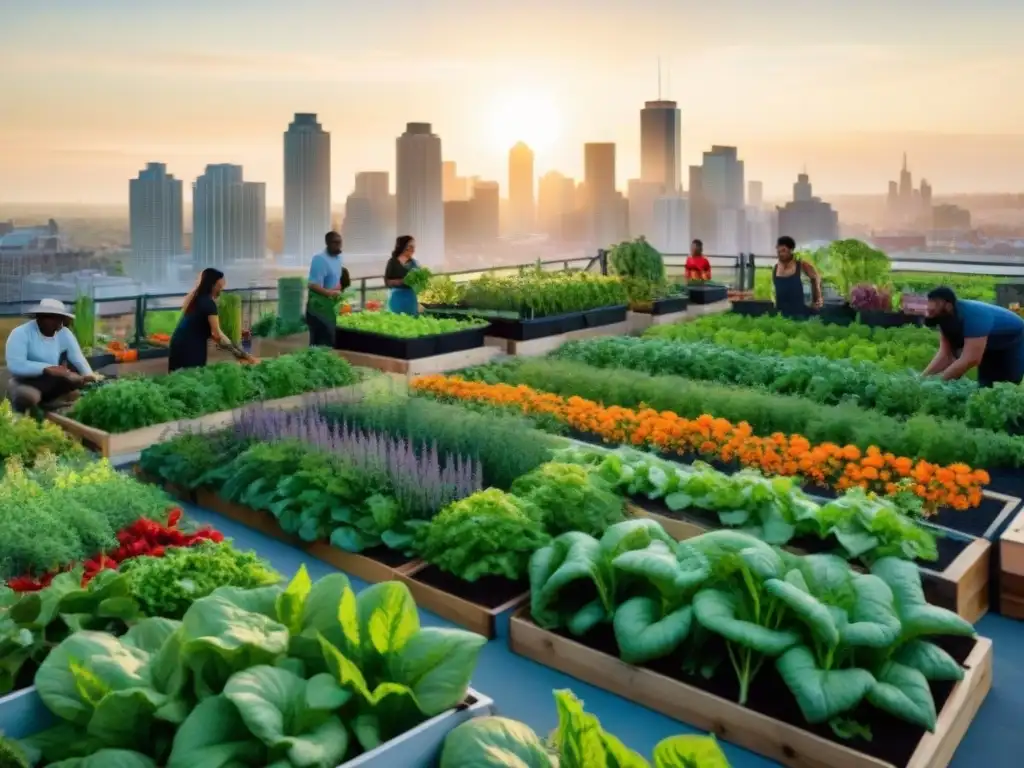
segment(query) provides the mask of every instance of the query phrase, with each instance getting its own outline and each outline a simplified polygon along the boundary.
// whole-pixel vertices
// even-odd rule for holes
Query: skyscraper
[[[405,133],[396,140],[397,231],[399,235],[413,235],[417,244],[417,260],[424,265],[441,265],[444,259],[444,221],[441,138],[431,132],[430,123],[408,123]]]
[[[589,220],[590,245],[600,248],[607,248],[624,238],[622,208],[622,201],[616,190],[615,143],[586,143],[584,147],[585,184],[587,204],[586,208]]]
[[[689,252],[690,240],[690,216],[688,200],[679,196],[668,196],[657,199],[654,203],[652,231],[647,239],[656,249],[666,254],[685,254]]]
[[[698,177],[701,185],[700,196],[705,207],[701,212],[701,225],[711,230],[703,233],[696,232],[691,220],[691,234],[704,240],[706,254],[732,255],[745,248],[745,195],[744,162],[738,159],[737,147],[720,146],[716,145],[703,154],[703,161]],[[695,189],[691,187],[691,198],[695,193]],[[691,218],[695,209],[691,208]]]
[[[499,236],[499,226],[500,204],[499,183],[491,181],[478,181],[474,183],[471,204],[473,227],[476,243],[489,244],[497,240]]]
[[[330,173],[331,167],[330,134],[324,131],[313,113],[296,113],[284,136],[284,253],[305,263],[316,253],[324,249],[324,236],[331,228],[331,194]]]
[[[346,252],[353,255],[371,255],[382,256],[391,252],[395,238],[393,209],[390,191],[390,180],[388,172],[374,171],[356,173],[354,192],[347,197],[343,233]]]
[[[763,205],[763,182],[752,180],[747,183],[747,204],[752,207],[759,208]]]
[[[192,261],[196,268],[214,267],[222,268],[242,259],[263,259],[266,253],[265,183],[244,182],[242,166],[227,164],[207,165],[204,174],[193,183],[193,218]]]
[[[145,283],[157,285],[167,279],[170,260],[183,252],[183,183],[168,172],[164,163],[148,163],[137,177],[129,181],[130,221],[130,231],[132,258],[131,276]]]
[[[522,236],[530,234],[535,231],[536,213],[534,190],[534,153],[525,143],[519,142],[509,151],[509,208],[511,223],[511,230],[514,235]]]
[[[627,188],[629,224],[629,236],[634,238],[644,236],[651,240],[655,225],[655,204],[658,199],[666,195],[663,191],[663,185],[658,182],[645,181],[637,179],[630,179]]]
[[[812,188],[807,174],[800,174],[794,186],[794,200],[783,207],[778,208],[778,230],[780,234],[790,236],[800,245],[805,245],[813,242],[837,240],[839,235],[838,213],[832,209],[831,205],[812,195]]]
[[[555,171],[550,171],[540,178],[538,185],[538,216],[541,230],[554,239],[563,239],[565,235],[564,218],[577,210],[575,181]]]
[[[662,194],[675,195],[680,191],[681,124],[680,111],[675,101],[658,100],[645,102],[645,106],[641,111],[641,181],[662,185]]]
[[[793,186],[793,201],[798,202],[809,202],[812,198],[812,187],[807,173],[800,173],[797,179]]]

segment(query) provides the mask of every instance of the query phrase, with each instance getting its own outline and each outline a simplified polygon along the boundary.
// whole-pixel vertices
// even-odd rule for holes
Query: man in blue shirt
[[[51,408],[67,404],[77,398],[82,387],[103,377],[93,372],[74,335],[66,325],[74,317],[59,300],[45,299],[27,313],[31,320],[11,330],[6,342],[6,361],[9,374],[8,393],[15,411],[24,412],[37,407]],[[65,357],[74,370],[62,362]]]
[[[325,250],[313,256],[309,270],[306,318],[310,337],[310,346],[327,346],[333,348],[339,299],[342,293],[342,236],[333,230],[325,235]]]
[[[938,287],[928,294],[928,324],[940,328],[940,342],[938,352],[924,372],[924,376],[940,374],[944,380],[958,379],[972,368],[978,367],[978,386],[988,387],[997,382],[1009,382],[1020,384],[1024,377],[1024,319],[1004,308],[982,302],[958,299],[950,287]]]

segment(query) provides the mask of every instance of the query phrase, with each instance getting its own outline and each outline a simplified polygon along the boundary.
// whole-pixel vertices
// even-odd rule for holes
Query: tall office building
[[[577,210],[577,193],[575,181],[556,171],[550,171],[540,178],[538,185],[538,202],[537,206],[540,229],[554,239],[562,240],[566,238],[565,219]]]
[[[425,266],[443,264],[445,249],[441,138],[431,132],[430,123],[408,123],[405,133],[396,140],[396,197],[397,231],[399,235],[409,234],[417,239],[417,260]]]
[[[627,193],[628,201],[628,228],[629,236],[633,238],[641,236],[651,237],[655,226],[655,204],[658,199],[664,196],[663,185],[659,182],[644,181],[639,179],[631,179],[628,183]]]
[[[746,236],[744,162],[738,159],[738,148],[714,145],[710,151],[704,152],[702,165],[696,171],[691,167],[691,179],[699,183],[699,188],[691,185],[691,200],[697,196],[701,204],[691,207],[691,234],[703,240],[705,253],[719,255],[733,255],[744,249]],[[700,232],[694,224],[693,217],[696,213],[699,217]]]
[[[171,259],[183,252],[183,183],[168,172],[164,163],[148,163],[137,177],[129,181],[130,232],[132,259],[131,275],[144,283],[156,286],[168,280]]]
[[[651,231],[647,238],[651,245],[664,254],[689,254],[690,236],[690,221],[689,200],[680,196],[664,196],[655,200],[654,205]]]
[[[470,194],[470,187],[471,181],[466,177],[460,177],[457,172],[457,165],[455,161],[443,161],[442,166],[442,175],[443,199],[445,202],[450,201],[468,201]]]
[[[345,251],[351,255],[382,256],[391,254],[395,238],[394,206],[390,192],[390,175],[383,171],[356,173],[353,193],[347,197],[343,233]]]
[[[744,162],[738,159],[738,151],[736,147],[714,145],[709,151],[703,153],[702,176],[703,193],[705,198],[717,208],[742,209],[745,203]]]
[[[624,219],[628,219],[628,211],[623,215],[623,202],[616,189],[616,148],[614,143],[586,143],[584,147],[585,156],[584,161],[585,172],[586,208],[589,220],[589,245],[599,248],[606,248],[621,241],[625,237]]]
[[[331,167],[330,134],[322,129],[314,113],[296,113],[284,136],[284,253],[306,264],[314,254],[324,250],[324,236],[331,228],[331,192],[330,175]]]
[[[680,165],[681,151],[681,128],[680,111],[675,101],[647,101],[641,112],[641,181],[662,185],[662,195],[676,195],[681,189]]]
[[[752,180],[747,183],[747,205],[760,209],[763,205],[763,182]]]
[[[242,166],[226,164],[207,165],[204,174],[193,183],[193,218],[192,261],[196,268],[214,267],[222,268],[240,260],[263,259],[266,255],[265,185],[261,183],[244,182]]]
[[[800,246],[819,241],[833,241],[839,238],[838,214],[831,205],[812,195],[812,188],[807,174],[800,174],[794,186],[794,200],[777,209],[779,234],[791,236]]]
[[[793,201],[798,202],[807,202],[811,201],[813,196],[812,191],[812,186],[809,180],[809,175],[805,173],[798,174],[797,180],[793,185]]]
[[[499,236],[500,196],[498,183],[491,181],[476,181],[474,185],[471,201],[474,241],[480,244],[490,244],[496,241]]]
[[[536,211],[534,191],[534,153],[525,143],[519,142],[509,151],[509,161],[508,194],[511,231],[513,235],[524,236],[534,232],[536,223]]]

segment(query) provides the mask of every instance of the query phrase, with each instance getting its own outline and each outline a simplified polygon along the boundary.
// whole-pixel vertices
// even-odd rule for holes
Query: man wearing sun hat
[[[67,322],[75,318],[60,300],[44,299],[25,314],[31,319],[11,331],[6,341],[6,363],[9,374],[8,395],[16,412],[23,412],[39,407],[53,407],[73,401],[87,382],[100,380],[101,376],[93,372]],[[61,362],[64,356],[75,371]]]

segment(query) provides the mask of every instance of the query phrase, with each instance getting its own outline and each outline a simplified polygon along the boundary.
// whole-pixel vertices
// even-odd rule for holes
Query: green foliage
[[[831,405],[849,402],[896,418],[924,414],[963,421],[971,426],[1014,434],[1024,433],[1024,387],[1004,383],[981,390],[972,382],[964,380],[944,381],[937,377],[923,378],[915,372],[887,372],[875,363],[856,360],[831,360],[816,356],[790,356],[724,347],[704,341],[689,342],[660,338],[608,337],[567,343],[551,354],[552,358],[578,362],[599,368],[634,370],[656,375],[682,376],[689,379],[763,389],[780,394],[797,395],[816,403]]]
[[[890,284],[891,262],[885,253],[855,239],[838,240],[812,253],[808,252],[798,253],[797,257],[812,263],[818,271],[822,281],[833,285],[843,297],[848,299],[854,286],[864,284],[885,286]]]
[[[236,345],[241,342],[242,322],[242,297],[238,294],[223,293],[218,300],[218,314],[221,331]]]
[[[621,279],[583,272],[547,272],[538,267],[522,270],[515,276],[485,275],[471,282],[464,288],[463,303],[467,308],[486,311],[513,312],[524,318],[541,317],[609,306],[625,305],[628,301],[626,287]]]
[[[431,271],[425,267],[420,267],[409,270],[404,279],[404,284],[411,289],[417,294],[421,294],[429,285],[433,276]]]
[[[728,313],[696,319],[692,322],[652,327],[644,333],[644,337],[693,342],[700,341],[712,342],[719,346],[761,352],[775,352],[785,356],[817,356],[829,359],[872,362],[889,372],[921,371],[928,365],[937,350],[938,335],[930,329],[915,327],[887,329],[856,325],[845,327],[824,324],[817,320],[795,321],[776,316],[749,317]]]
[[[454,281],[449,275],[433,275],[428,285],[418,297],[423,304],[430,304],[446,306],[453,306],[459,304],[463,299],[464,287]]]
[[[261,315],[250,329],[252,336],[259,338],[278,338],[298,334],[306,331],[307,327],[304,319],[300,317],[297,321],[287,321],[272,312],[268,312]]]
[[[73,330],[75,337],[83,351],[87,354],[90,349],[96,345],[96,326],[95,303],[91,297],[83,294],[78,296],[75,301]]]
[[[628,497],[661,500],[670,511],[715,515],[720,526],[738,529],[770,544],[782,546],[798,538],[809,536],[833,544],[847,558],[869,564],[882,557],[894,556],[912,560],[933,561],[938,558],[935,536],[903,513],[895,503],[856,489],[822,505],[809,498],[791,478],[778,477],[769,479],[750,469],[727,475],[699,462],[691,466],[662,460],[650,454],[624,448],[613,452],[573,447],[557,453],[559,460],[590,467],[595,475]]]
[[[416,543],[416,551],[426,561],[466,581],[473,582],[484,576],[501,576],[514,581],[522,580],[526,575],[528,561],[532,553],[549,541],[537,509],[517,497],[492,488],[477,493],[450,505],[436,515],[419,533]]]
[[[866,704],[926,730],[934,730],[937,715],[928,682],[961,680],[963,668],[930,639],[942,635],[973,637],[973,627],[954,613],[926,603],[917,567],[897,558],[877,559],[868,575],[853,570],[843,559],[830,555],[797,556],[780,551],[749,535],[722,529],[676,544],[654,521],[639,519],[612,526],[599,540],[581,533],[567,533],[535,553],[530,564],[532,618],[541,626],[583,636],[599,624],[611,624],[622,660],[640,665],[679,655],[690,674],[723,675],[725,658],[738,683],[740,704],[746,703],[750,688],[764,664],[773,662],[809,724],[831,723],[837,733],[850,732],[849,714]]]
[[[285,325],[294,326],[303,323],[303,301],[306,291],[306,281],[301,277],[280,277],[278,281],[278,307],[277,316]]]
[[[122,634],[132,621],[140,617],[140,606],[132,596],[128,577],[113,570],[100,571],[83,589],[81,585],[83,574],[81,567],[56,576],[48,587],[35,592],[17,593],[6,587],[0,587],[0,695],[6,695],[16,688],[27,687],[39,665],[55,647],[72,634],[79,631],[101,631]]]
[[[127,576],[130,593],[146,615],[180,619],[194,601],[210,594],[219,587],[233,587],[243,589],[253,589],[279,583],[281,577],[267,563],[252,552],[244,552],[227,543],[202,542],[192,547],[170,549],[161,557],[147,556],[129,559],[120,565],[120,571]]]
[[[471,411],[421,398],[390,397],[332,404],[322,409],[327,417],[360,429],[378,431],[394,437],[407,437],[420,451],[436,445],[439,453],[461,456],[478,460],[483,468],[483,480],[486,485],[508,490],[516,479],[550,460],[552,451],[563,445],[563,441],[534,429],[529,421],[521,417]]]
[[[117,546],[116,533],[141,518],[165,522],[170,500],[159,488],[139,483],[127,474],[116,471],[109,463],[103,461],[82,465],[60,466],[50,462],[28,471],[16,463],[9,463],[0,484],[0,577],[5,580],[16,576],[48,572],[72,563],[81,562]]]
[[[995,303],[996,299],[996,285],[1003,279],[991,276],[971,274],[931,273],[892,273],[892,284],[898,290],[905,293],[925,294],[937,286],[944,285],[953,288],[959,298]]]
[[[22,749],[17,743],[0,735],[0,768],[30,768],[30,764],[27,757]]]
[[[556,360],[517,360],[461,372],[461,376],[482,381],[522,384],[566,397],[574,395],[602,403],[632,408],[649,407],[661,411],[671,411],[684,418],[695,419],[706,413],[735,423],[748,422],[756,435],[801,434],[813,444],[828,443],[856,446],[863,450],[873,445],[899,456],[922,459],[943,465],[961,463],[989,469],[1024,466],[1024,438],[972,427],[962,423],[919,414],[905,421],[847,404],[832,406],[815,404],[802,397],[780,395],[762,390],[723,385],[714,386],[674,376],[653,376],[636,370],[600,370],[584,364]]]
[[[85,393],[72,407],[70,416],[81,423],[113,433],[117,433],[235,408],[251,402],[281,398],[320,390],[347,386],[356,382],[357,374],[348,363],[328,349],[309,348],[296,353],[262,361],[256,365],[240,366],[234,363],[215,364],[203,368],[178,371],[162,377],[117,380]]]
[[[185,432],[168,441],[150,446],[142,451],[139,460],[139,467],[148,477],[191,490],[197,489],[207,480],[206,476],[213,468],[229,464],[249,447],[250,443],[239,439],[230,431],[214,432]]]
[[[584,703],[568,690],[558,690],[554,692],[559,724],[547,745],[525,724],[499,716],[488,716],[471,720],[455,728],[445,739],[439,768],[465,768],[469,766],[519,768],[651,768],[647,761],[627,748],[614,736],[604,731],[598,719],[584,710]],[[727,759],[713,736],[680,735],[662,740],[655,746],[653,754],[655,768],[730,768]]]
[[[65,639],[43,662],[35,679],[39,696],[59,721],[56,726],[26,741],[26,745],[46,763],[90,756],[97,765],[165,766],[171,768],[232,764],[303,768],[336,766],[463,702],[484,638],[458,629],[420,628],[416,607],[406,587],[396,581],[373,585],[355,596],[345,575],[337,572],[313,584],[303,567],[287,587],[222,588],[190,605],[181,621],[153,617],[137,623],[121,638],[102,632],[81,632]],[[114,749],[122,762],[113,762]]]
[[[0,405],[0,462],[15,459],[28,466],[33,465],[38,458],[45,456],[84,456],[85,452],[81,445],[65,433],[62,428],[48,421],[38,421],[28,416],[24,416],[14,413],[9,401],[4,400]]]
[[[620,276],[625,283],[631,306],[641,306],[668,294],[665,265],[661,254],[642,237],[630,241],[625,241],[613,247],[609,254],[609,267],[612,274]]]
[[[554,536],[571,531],[579,531],[599,536],[608,526],[624,520],[624,506],[622,498],[610,488],[605,481],[578,464],[555,462],[548,462],[515,481],[510,492],[538,509],[545,529]]]
[[[425,315],[410,315],[387,312],[362,312],[339,316],[337,323],[338,328],[365,332],[400,338],[413,338],[458,332],[485,325],[484,321],[441,318]]]
[[[158,334],[172,335],[176,328],[181,316],[181,310],[152,310],[146,312],[144,320],[144,330],[147,335]]]

